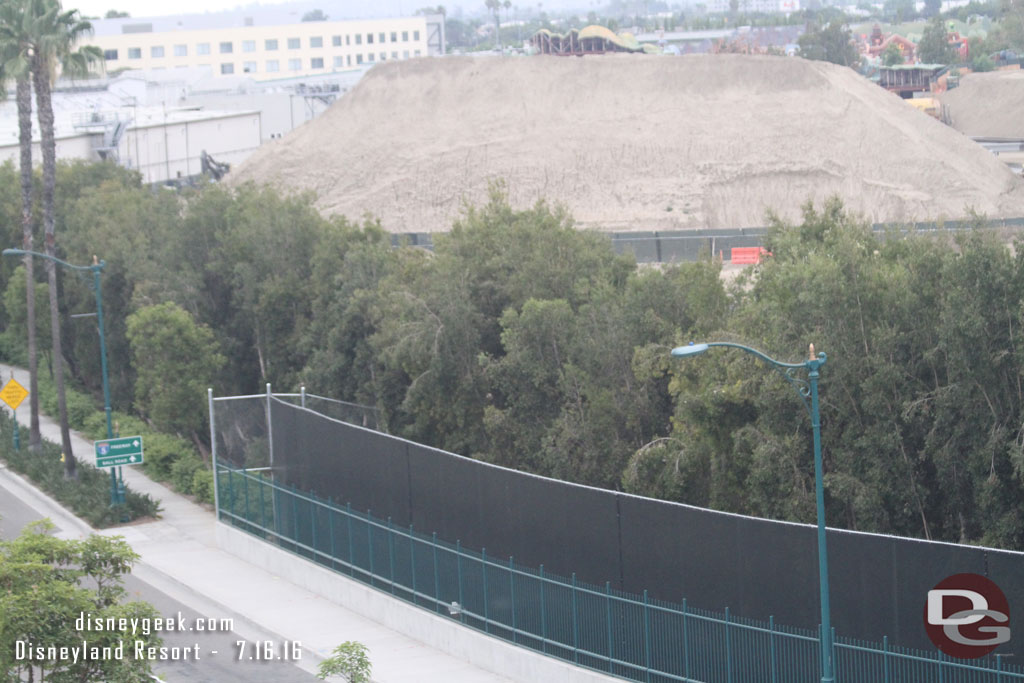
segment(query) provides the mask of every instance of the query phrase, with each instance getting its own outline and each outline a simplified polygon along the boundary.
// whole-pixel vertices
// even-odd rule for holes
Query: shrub
[[[213,494],[214,480],[212,470],[203,468],[195,471],[192,483],[192,492],[197,502],[204,503],[214,503],[214,498]]]
[[[181,438],[160,433],[151,433],[144,434],[144,466],[147,473],[153,478],[160,481],[166,481],[172,478],[174,467],[178,461],[184,458],[195,459],[194,450],[191,444]]]
[[[180,493],[188,495],[193,493],[192,485],[195,473],[202,467],[202,462],[195,456],[191,455],[179,458],[171,467],[171,471],[170,480],[175,489]]]

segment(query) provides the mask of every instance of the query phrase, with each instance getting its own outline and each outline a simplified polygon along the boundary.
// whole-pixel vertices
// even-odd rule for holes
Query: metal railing
[[[221,520],[298,555],[406,601],[515,644],[586,667],[631,680],[656,683],[700,681],[710,683],[809,683],[820,679],[820,640],[814,632],[734,616],[695,609],[682,602],[672,603],[591,584],[516,564],[513,558],[499,558],[451,543],[360,511],[274,482],[266,467],[248,471],[218,464],[216,470],[218,516]],[[887,639],[881,644],[833,637],[836,680],[842,683],[1008,683],[1024,680],[1024,667],[1005,664],[1001,656],[966,662],[931,653],[890,646]]]

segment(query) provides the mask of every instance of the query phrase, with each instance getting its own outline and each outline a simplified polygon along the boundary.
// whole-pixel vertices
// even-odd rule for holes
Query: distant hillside
[[[231,182],[254,181],[316,192],[319,210],[360,218],[366,211],[380,217],[387,230],[402,232],[447,230],[465,200],[481,202],[492,179],[506,179],[513,204],[529,204],[540,198],[565,204],[581,224],[615,230],[763,226],[767,209],[795,219],[803,202],[838,193],[849,206],[877,222],[963,216],[966,206],[991,216],[1024,216],[1024,184],[985,150],[846,68],[793,58],[722,55],[671,57],[608,55],[585,57],[451,58],[388,62],[374,67],[357,87],[317,119],[261,149],[229,176]]]

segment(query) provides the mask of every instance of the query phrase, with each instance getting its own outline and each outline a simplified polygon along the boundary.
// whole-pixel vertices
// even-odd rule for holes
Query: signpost
[[[97,468],[107,468],[122,465],[135,465],[143,463],[143,441],[141,436],[135,436],[103,440],[94,442]]]
[[[0,400],[2,400],[12,409],[14,416],[14,446],[16,450],[20,450],[19,428],[16,413],[16,409],[29,393],[25,388],[12,377],[4,386],[0,391]]]

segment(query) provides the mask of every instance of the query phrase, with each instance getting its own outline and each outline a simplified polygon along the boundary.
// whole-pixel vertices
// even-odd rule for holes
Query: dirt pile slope
[[[469,58],[422,59],[379,64],[354,89],[319,118],[259,150],[229,176],[233,183],[249,180],[317,193],[319,210],[357,219],[369,211],[394,233],[447,230],[465,201],[482,202],[491,179],[506,179],[513,205],[528,205],[541,198],[567,205],[579,223],[617,231],[764,225],[767,208],[794,219],[809,196],[820,200],[834,193],[873,221],[890,221],[962,216],[967,205],[990,216],[1024,216],[1024,186],[1008,169],[967,138],[905,105],[898,98],[843,67],[797,59],[735,55],[672,57],[607,55],[591,57]]]
[[[953,127],[968,136],[1024,138],[1024,70],[1014,70],[969,74],[962,78],[960,86],[948,91],[942,96],[942,102],[947,107]]]

